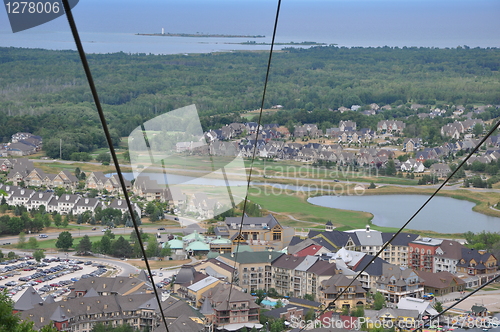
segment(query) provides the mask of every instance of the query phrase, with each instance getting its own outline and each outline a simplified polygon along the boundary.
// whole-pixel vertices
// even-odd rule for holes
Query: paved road
[[[146,233],[150,233],[155,234],[159,232],[162,234],[177,233],[181,232],[185,234],[192,234],[195,230],[200,233],[202,233],[206,230],[202,228],[197,224],[192,222],[183,228],[173,227],[165,227],[160,224],[150,227],[139,227]],[[105,227],[95,226],[97,230],[92,230],[93,226],[84,226],[89,229],[83,230],[73,230],[69,231],[74,238],[79,237],[83,237],[84,235],[93,236],[102,235],[102,229]],[[44,233],[48,238],[40,238],[38,234],[26,234],[26,242],[31,237],[35,237],[39,240],[45,240],[56,239],[63,230],[62,228],[60,231]],[[112,229],[112,232],[117,235],[128,235],[135,229],[131,227],[120,227]],[[18,236],[8,236],[0,238],[0,250],[2,245],[10,244],[14,244],[18,242]],[[163,227],[166,229],[160,231],[156,228]],[[179,218],[183,220],[187,218]]]

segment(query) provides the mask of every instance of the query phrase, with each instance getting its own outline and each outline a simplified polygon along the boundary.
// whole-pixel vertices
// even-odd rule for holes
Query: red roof
[[[318,251],[323,247],[320,245],[311,244],[311,245],[295,253],[294,256],[302,257],[307,256],[315,256]]]

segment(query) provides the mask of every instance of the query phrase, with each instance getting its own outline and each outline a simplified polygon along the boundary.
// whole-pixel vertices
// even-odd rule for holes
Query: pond
[[[487,216],[472,210],[475,204],[471,202],[447,197],[435,196],[427,205],[408,225],[406,229],[423,230],[429,230],[441,233],[455,233],[489,231],[496,232],[500,231],[500,218]],[[372,223],[378,226],[391,227],[401,227],[419,208],[427,200],[428,196],[422,195],[376,195],[356,196],[321,196],[309,198],[307,202],[320,206],[340,209],[369,212],[374,215]]]

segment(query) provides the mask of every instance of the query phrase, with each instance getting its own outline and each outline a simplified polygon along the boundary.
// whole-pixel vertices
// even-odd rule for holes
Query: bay
[[[463,233],[469,231],[476,232],[487,231],[496,232],[500,231],[500,218],[492,217],[473,211],[474,203],[447,197],[435,196],[427,205],[410,223],[406,228],[417,230],[431,230],[440,233]],[[391,227],[402,227],[429,197],[422,195],[374,195],[354,196],[321,196],[309,198],[309,203],[325,207],[368,212],[374,215],[372,223],[378,226]]]

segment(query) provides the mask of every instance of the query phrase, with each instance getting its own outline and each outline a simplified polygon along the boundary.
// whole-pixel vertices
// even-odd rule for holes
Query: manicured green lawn
[[[290,194],[290,195],[283,194],[279,195],[265,195],[263,191],[259,195],[255,196],[258,191],[251,188],[249,198],[253,202],[258,204],[263,208],[267,210],[291,215],[297,219],[323,224],[330,220],[337,226],[347,226],[353,229],[358,228],[364,228],[371,219],[372,215],[365,212],[342,210],[316,206],[311,204],[306,201],[307,197],[303,195]]]
[[[51,240],[46,240],[38,241],[39,245],[39,249],[57,249],[55,245],[57,241],[57,239],[49,239]],[[123,236],[126,240],[130,240],[130,232],[126,232],[125,234],[115,233],[115,238],[116,240],[119,236]],[[73,237],[73,248],[77,247],[82,238],[83,237]],[[103,235],[98,235],[100,236],[89,236],[91,242],[93,243],[101,240],[102,236]]]

